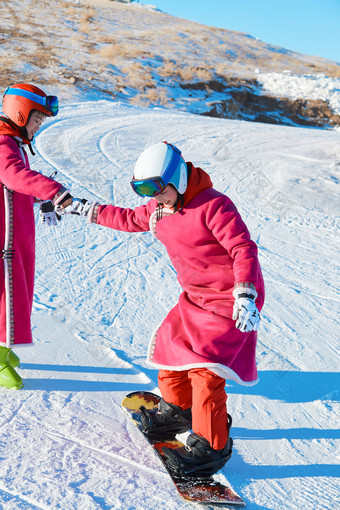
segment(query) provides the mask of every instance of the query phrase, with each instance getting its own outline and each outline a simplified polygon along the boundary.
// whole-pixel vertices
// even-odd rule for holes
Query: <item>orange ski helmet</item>
[[[18,84],[6,89],[3,96],[3,113],[18,126],[23,127],[27,125],[31,111],[36,110],[40,111],[48,116],[56,116],[58,112],[59,104],[57,96],[48,96],[38,87],[28,84]]]

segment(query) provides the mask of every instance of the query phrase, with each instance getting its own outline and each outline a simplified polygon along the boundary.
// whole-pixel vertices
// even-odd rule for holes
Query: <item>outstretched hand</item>
[[[51,201],[51,200],[40,201],[40,209],[39,214],[41,223],[45,224],[50,227],[51,226],[56,226],[59,220],[60,221],[61,220],[61,216],[56,212],[52,202]]]
[[[62,215],[69,214],[77,215],[86,217],[93,206],[94,204],[85,199],[74,198],[72,203],[66,207],[60,210],[58,205],[57,210],[58,214]]]

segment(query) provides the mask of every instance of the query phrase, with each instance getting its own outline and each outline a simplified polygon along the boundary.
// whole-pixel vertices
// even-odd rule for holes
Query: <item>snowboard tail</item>
[[[159,396],[150,392],[142,391],[129,393],[124,399],[122,403],[122,407],[125,412],[132,420],[136,426],[141,432],[162,462],[173,482],[181,497],[187,501],[203,504],[212,504],[234,508],[244,507],[245,503],[241,497],[236,493],[226,479],[222,483],[213,476],[201,475],[179,475],[174,473],[168,466],[165,455],[162,450],[163,446],[171,449],[183,446],[183,443],[177,439],[169,440],[165,438],[161,440],[159,439],[151,438],[144,434],[141,423],[141,413],[139,409],[142,406],[150,410],[156,408],[160,400]]]

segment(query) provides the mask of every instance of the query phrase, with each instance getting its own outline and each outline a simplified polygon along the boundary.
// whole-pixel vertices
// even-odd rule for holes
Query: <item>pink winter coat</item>
[[[149,347],[148,358],[149,364],[157,368],[172,370],[184,370],[197,367],[206,367],[223,377],[247,385],[256,384],[257,374],[255,355],[257,332],[243,333],[235,328],[235,323],[232,319],[232,311],[234,300],[232,292],[236,283],[249,282],[255,285],[258,295],[256,303],[260,311],[264,301],[264,284],[257,254],[256,244],[251,240],[248,230],[235,206],[229,198],[211,187],[197,186],[197,194],[190,192],[194,196],[178,211],[157,221],[155,231],[157,237],[165,246],[176,271],[178,280],[183,290],[178,303],[168,314],[151,339]],[[119,208],[114,206],[96,206],[93,212],[92,221],[104,226],[130,232],[148,231],[155,220],[156,199],[152,199],[145,205],[132,210]],[[189,188],[192,181],[199,182],[201,177],[208,174],[188,163],[191,173]]]
[[[64,190],[61,184],[48,178],[37,172],[30,169],[27,156],[18,139],[17,141],[11,136],[0,134],[0,266],[0,345],[11,347],[15,345],[32,343],[31,324],[30,320],[33,298],[35,255],[35,224],[33,207],[34,197],[45,200],[50,199],[56,199]]]

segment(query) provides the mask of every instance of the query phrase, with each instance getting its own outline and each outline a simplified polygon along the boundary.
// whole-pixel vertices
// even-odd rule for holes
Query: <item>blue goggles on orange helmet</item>
[[[38,104],[42,105],[45,109],[49,111],[52,117],[56,116],[59,110],[59,101],[57,96],[41,96],[32,92],[19,88],[12,87],[8,87],[5,91],[3,96],[8,95],[14,95],[24,97]]]

